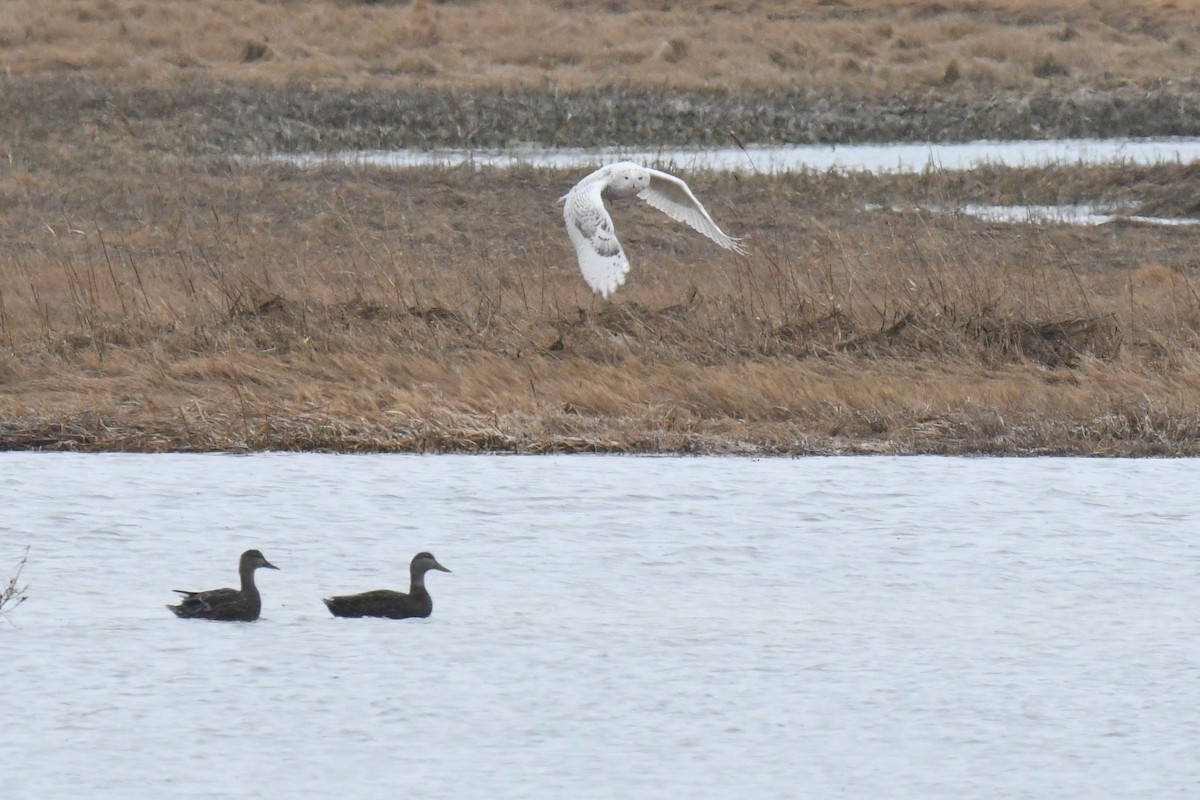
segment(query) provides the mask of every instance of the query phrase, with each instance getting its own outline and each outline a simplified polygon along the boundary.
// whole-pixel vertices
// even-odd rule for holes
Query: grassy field
[[[612,302],[591,296],[579,276],[556,202],[581,171],[437,169],[390,171],[229,160],[277,149],[490,143],[523,139],[572,144],[717,142],[733,131],[749,141],[852,137],[871,118],[880,137],[915,138],[970,128],[1112,133],[1197,132],[1196,16],[1169,3],[694,3],[549,3],[19,2],[0,7],[7,73],[0,86],[0,376],[0,447],[102,450],[496,450],[802,454],[846,452],[1173,455],[1200,453],[1200,258],[1196,228],[1119,222],[1093,228],[993,224],[938,210],[969,203],[1110,203],[1133,213],[1187,217],[1200,211],[1194,166],[982,170],[910,176],[685,176],[723,228],[748,240],[748,256],[731,255],[635,201],[614,203],[614,217],[634,268]]]
[[[8,73],[13,76],[84,72],[122,83],[160,83],[193,76],[222,80],[315,84],[343,88],[419,86],[463,90],[482,86],[572,89],[613,86],[732,91],[803,84],[827,92],[875,93],[957,85],[1029,90],[1046,79],[1061,78],[1096,89],[1130,82],[1145,86],[1194,76],[1200,44],[1200,24],[1192,4],[1167,0],[975,0],[968,2],[921,0],[695,0],[681,4],[657,0],[484,0],[391,2],[250,0],[9,0],[0,9],[0,28]]]

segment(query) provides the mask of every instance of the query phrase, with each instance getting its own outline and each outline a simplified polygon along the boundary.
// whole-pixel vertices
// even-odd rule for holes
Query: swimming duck
[[[394,619],[431,616],[432,600],[424,585],[425,575],[429,570],[451,571],[439,563],[430,552],[420,552],[414,556],[410,563],[410,590],[408,594],[389,590],[375,590],[357,594],[323,598],[324,602],[334,616],[343,617],[384,617]]]
[[[253,621],[259,618],[261,607],[261,597],[254,581],[255,570],[261,567],[279,569],[268,562],[258,549],[244,551],[240,558],[239,569],[241,589],[223,588],[196,592],[183,590],[173,590],[185,596],[178,605],[167,605],[179,618],[197,618],[226,621]]]

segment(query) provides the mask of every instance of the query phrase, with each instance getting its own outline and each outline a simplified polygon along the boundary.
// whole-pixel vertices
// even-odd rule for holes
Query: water
[[[1200,138],[1178,138],[1154,139],[1081,139],[1010,141],[980,141],[961,143],[896,143],[849,145],[803,145],[730,147],[705,149],[559,148],[528,146],[503,149],[358,151],[327,153],[275,154],[266,158],[309,167],[333,163],[362,166],[399,168],[471,165],[507,168],[517,166],[564,169],[593,169],[607,163],[628,160],[688,171],[719,171],[777,173],[805,171],[864,171],[878,173],[911,173],[929,170],[967,170],[989,165],[1031,168],[1068,165],[1190,163],[1200,160]]]
[[[822,171],[888,173],[915,173],[930,170],[969,170],[985,166],[1038,167],[1078,165],[1192,163],[1200,160],[1200,138],[1168,138],[1164,139],[1092,139],[996,141],[957,143],[899,143],[852,145],[798,145],[703,149],[559,148],[528,146],[494,150],[437,150],[351,151],[328,153],[273,154],[266,159],[313,167],[334,163],[360,167],[402,169],[418,167],[471,165],[506,168],[521,166],[562,169],[594,169],[606,163],[628,160],[684,172],[707,171],[776,174],[809,170]],[[1022,224],[1069,224],[1091,226],[1122,220],[1162,226],[1200,224],[1200,219],[1148,217],[1087,204],[1050,206],[968,204],[958,208],[926,210],[963,214],[992,221]]]
[[[778,460],[587,457],[0,455],[0,572],[7,578],[28,543],[29,600],[0,623],[0,780],[6,798],[158,797],[692,798],[1189,798],[1200,796],[1200,528],[1200,462],[1181,460],[873,458]],[[324,594],[403,585],[407,558],[427,548],[454,572],[429,576],[436,610],[430,620],[333,620],[318,599]],[[265,617],[254,625],[176,620],[165,608],[172,590],[233,584],[238,552],[258,546],[282,571],[260,571]]]
[[[1086,204],[1074,205],[1043,205],[1019,206],[968,204],[957,209],[958,213],[992,222],[1027,224],[1068,224],[1086,226],[1101,225],[1116,221],[1126,221],[1149,225],[1180,226],[1200,224],[1200,219],[1190,218],[1164,218],[1120,213],[1113,209]]]

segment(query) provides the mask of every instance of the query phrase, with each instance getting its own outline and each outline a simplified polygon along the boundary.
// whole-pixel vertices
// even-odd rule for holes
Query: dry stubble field
[[[932,210],[968,203],[1112,203],[1132,213],[1185,217],[1200,213],[1195,166],[1125,166],[890,176],[685,176],[725,229],[748,240],[750,254],[735,257],[634,202],[616,202],[614,216],[634,271],[611,302],[592,297],[579,277],[555,201],[582,172],[531,170],[301,168],[232,158],[282,150],[542,142],[578,145],[761,142],[1003,136],[1200,134],[1197,15],[1189,4],[1080,2],[542,3],[170,2],[13,2],[0,6],[0,358],[0,446],[100,450],[312,449],[802,453],[863,452],[1193,454],[1200,450],[1200,267],[1195,227],[1115,223],[1093,228],[996,224]]]

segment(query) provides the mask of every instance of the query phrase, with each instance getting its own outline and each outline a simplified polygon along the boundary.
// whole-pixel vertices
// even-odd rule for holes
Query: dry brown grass
[[[916,87],[944,89],[958,83],[996,89],[1027,89],[1061,77],[1096,86],[1131,81],[1141,85],[1196,80],[1200,25],[1191,4],[1154,0],[1062,0],[1049,4],[1027,0],[987,0],[969,3],[875,0],[847,4],[807,0],[666,3],[655,0],[562,3],[554,0],[365,3],[343,0],[297,3],[280,0],[154,0],[10,0],[0,7],[0,44],[9,76],[85,71],[121,83],[164,82],[195,78],[332,85],[405,87],[545,86],[568,89],[610,85],[735,90],[800,84],[827,90],[884,93]]]
[[[1194,176],[1180,167],[1029,171],[895,177],[808,175],[777,177],[687,176],[724,227],[749,238],[752,254],[735,258],[641,206],[618,204],[617,221],[634,264],[631,279],[610,304],[590,296],[577,272],[555,200],[579,175],[529,170],[426,169],[399,172],[255,165],[210,170],[196,162],[169,160],[137,170],[78,169],[87,197],[49,196],[31,176],[9,175],[0,191],[18,202],[1,219],[5,268],[0,277],[0,430],[8,446],[151,450],[259,449],[760,452],[965,452],[1175,454],[1200,451],[1200,301],[1193,230],[1120,224],[1091,229],[996,225],[914,209],[956,203],[1118,199],[1128,186],[1186,187]],[[915,210],[867,211],[866,200]]]
[[[132,450],[284,449],[683,452],[941,452],[1193,454],[1200,450],[1200,266],[1194,229],[1115,224],[1092,229],[998,225],[922,210],[968,203],[1110,202],[1150,215],[1196,215],[1195,170],[1170,166],[886,176],[686,177],[725,228],[750,240],[751,255],[736,258],[645,208],[620,203],[615,216],[633,263],[632,278],[611,303],[592,298],[579,278],[555,201],[579,173],[434,169],[399,172],[230,163],[228,155],[286,148],[502,144],[516,139],[578,144],[724,141],[730,129],[747,140],[1177,133],[1195,130],[1197,16],[1172,2],[998,0],[966,4],[915,2],[425,2],[410,3],[93,0],[15,0],[1,5],[0,135],[0,446]]]

